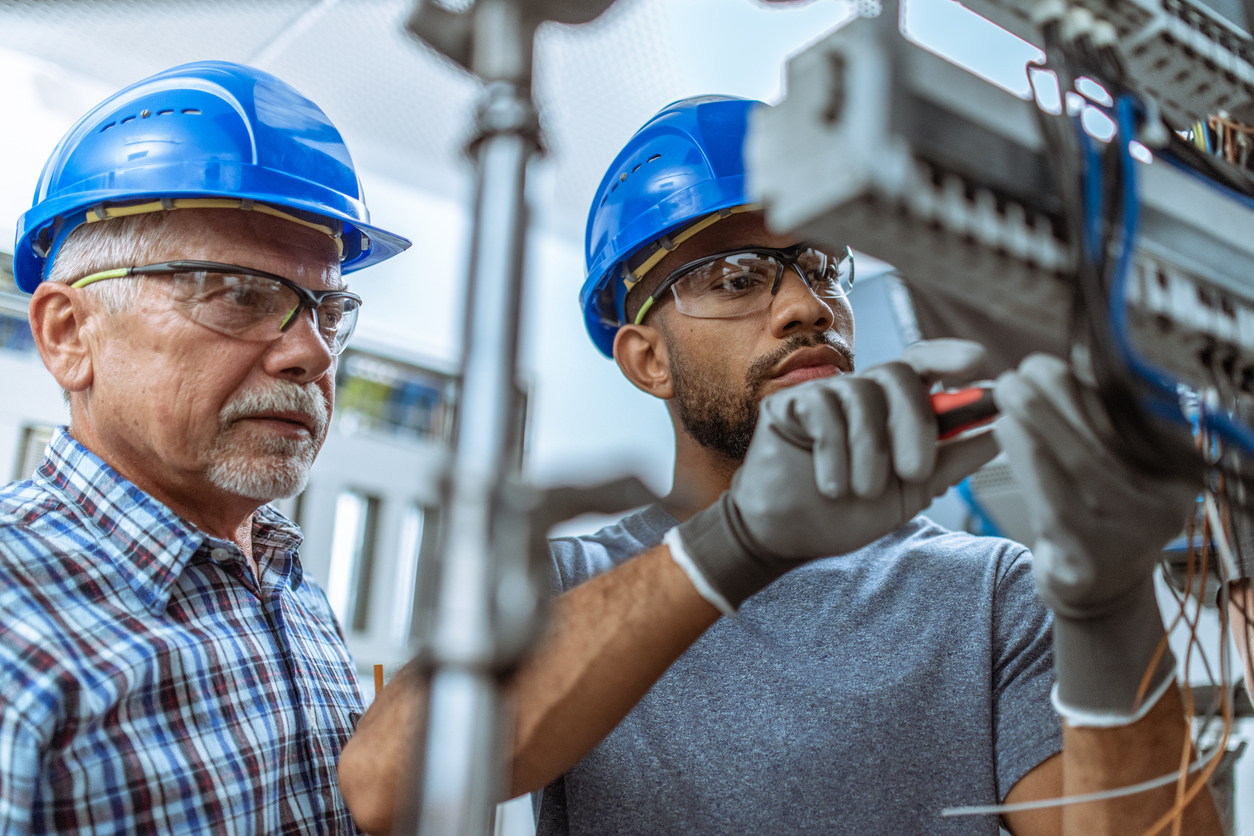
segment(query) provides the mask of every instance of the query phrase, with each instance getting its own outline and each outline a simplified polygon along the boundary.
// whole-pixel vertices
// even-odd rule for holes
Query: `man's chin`
[[[312,463],[312,457],[264,455],[260,456],[227,456],[213,461],[205,476],[211,484],[232,495],[264,502],[293,497],[303,491],[307,483]]]

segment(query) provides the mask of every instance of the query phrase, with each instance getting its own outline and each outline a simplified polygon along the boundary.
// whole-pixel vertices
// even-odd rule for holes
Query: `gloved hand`
[[[683,550],[712,588],[734,608],[788,570],[816,558],[842,554],[860,548],[903,525],[941,493],[995,456],[997,447],[990,432],[937,445],[937,425],[928,398],[930,384],[940,381],[953,386],[978,379],[987,354],[979,344],[957,340],[936,340],[911,345],[899,361],[878,366],[861,373],[811,381],[769,396],[761,405],[757,427],[744,463],[719,501],[676,528]]]
[[[1056,706],[1073,725],[1111,726],[1131,723],[1149,709],[1174,673],[1174,659],[1168,649],[1158,661],[1143,703],[1135,706],[1137,692],[1164,633],[1151,576],[1163,546],[1180,532],[1202,485],[1148,476],[1122,462],[1101,439],[1111,431],[1093,393],[1085,391],[1060,358],[1035,354],[999,378],[994,394],[1003,416],[996,424],[996,434],[1027,500],[1035,538],[1033,566],[1041,598],[1055,613],[1054,636],[1057,679]]]

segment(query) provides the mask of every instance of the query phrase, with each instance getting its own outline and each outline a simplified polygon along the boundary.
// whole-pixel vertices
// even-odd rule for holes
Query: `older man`
[[[44,169],[32,208],[19,224],[14,277],[32,296],[29,321],[44,363],[68,395],[72,424],[58,431],[34,479],[0,491],[0,833],[353,833],[353,824],[335,786],[335,761],[363,709],[352,664],[324,594],[300,569],[300,530],[265,503],[299,493],[328,429],[337,357],[352,332],[360,299],[344,289],[342,274],[392,256],[409,242],[370,226],[351,160],[337,131],[315,105],[275,77],[239,65],[207,62],[175,68],[131,86],[98,105],[69,132]]]

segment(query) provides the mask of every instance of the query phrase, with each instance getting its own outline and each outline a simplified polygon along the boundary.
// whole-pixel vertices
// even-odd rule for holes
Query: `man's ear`
[[[93,377],[93,361],[90,338],[94,320],[94,311],[89,311],[88,300],[81,291],[59,283],[43,282],[35,290],[29,306],[29,320],[35,342],[45,366],[64,390],[71,393],[84,391],[91,386]]]
[[[674,398],[673,384],[666,342],[659,329],[645,325],[624,325],[616,333],[613,349],[614,357],[622,372],[633,385],[647,393],[663,400]]]

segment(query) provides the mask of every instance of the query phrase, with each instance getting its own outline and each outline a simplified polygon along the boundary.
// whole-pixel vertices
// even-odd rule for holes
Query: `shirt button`
[[[209,555],[216,561],[220,563],[225,562],[230,559],[230,552],[226,549],[218,547],[220,548],[213,548]]]

